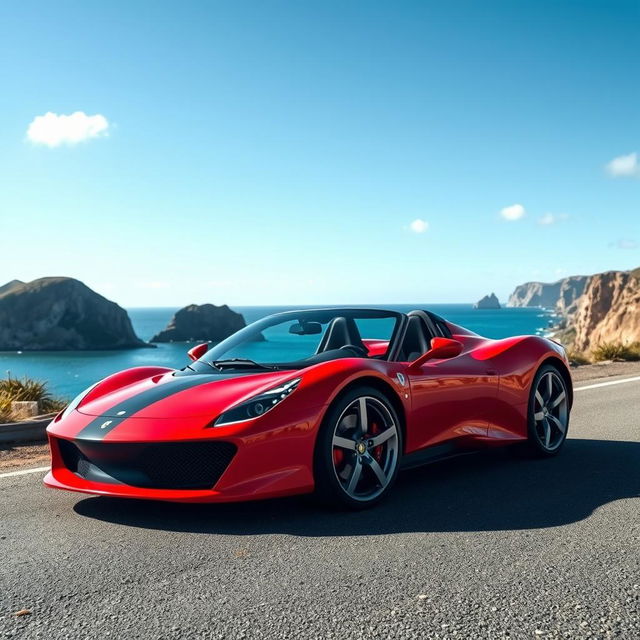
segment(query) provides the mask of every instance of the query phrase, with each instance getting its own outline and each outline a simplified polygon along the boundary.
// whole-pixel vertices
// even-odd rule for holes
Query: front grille
[[[230,442],[204,441],[157,443],[114,443],[78,440],[72,441],[58,439],[57,442],[63,462],[68,469],[84,479],[91,481],[129,485],[144,488],[171,489],[212,489],[230,463],[236,452],[236,446]]]

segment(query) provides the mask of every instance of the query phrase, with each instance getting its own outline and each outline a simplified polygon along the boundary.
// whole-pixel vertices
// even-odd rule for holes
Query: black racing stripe
[[[184,377],[175,377],[169,382],[155,386],[148,390],[133,396],[109,409],[110,416],[97,417],[93,420],[78,433],[76,438],[91,440],[101,440],[111,431],[128,418],[152,404],[182,391],[204,384],[218,380],[237,376],[227,376],[198,374]],[[120,411],[123,415],[117,415]]]

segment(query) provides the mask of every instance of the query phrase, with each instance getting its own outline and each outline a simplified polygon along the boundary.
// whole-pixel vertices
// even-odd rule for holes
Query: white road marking
[[[575,392],[580,391],[609,386],[630,382],[636,381],[640,381],[640,376],[636,376],[634,377],[614,380],[606,382],[598,383],[593,384],[575,388],[574,389]]]
[[[610,386],[629,382],[640,381],[640,376],[636,376],[630,378],[620,379],[588,385],[580,387],[574,388],[574,392]],[[12,471],[13,472],[0,473],[0,478],[11,477],[36,473],[49,472],[50,467],[40,467],[31,469]]]
[[[30,469],[8,472],[4,473],[0,473],[0,478],[18,476],[36,473],[48,472],[50,469],[49,465],[45,467],[42,467]]]

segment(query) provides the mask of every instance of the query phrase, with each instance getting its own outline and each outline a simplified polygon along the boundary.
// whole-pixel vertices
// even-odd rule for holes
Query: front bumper
[[[323,408],[305,409],[290,415],[286,424],[269,421],[270,412],[251,425],[239,425],[203,430],[200,423],[197,430],[186,420],[130,418],[125,439],[117,438],[118,429],[103,440],[90,440],[75,437],[83,419],[79,413],[49,426],[48,431],[53,466],[43,482],[48,487],[96,495],[182,502],[230,502],[279,497],[310,492],[314,489],[313,472],[313,454],[317,430]],[[158,440],[150,438],[151,433],[168,432],[183,434],[180,438]],[[143,437],[133,438],[134,432]]]

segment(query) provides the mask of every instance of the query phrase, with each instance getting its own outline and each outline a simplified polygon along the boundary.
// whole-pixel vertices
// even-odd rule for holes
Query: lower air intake
[[[144,488],[169,489],[212,489],[230,463],[236,452],[236,446],[230,442],[206,441],[155,443],[111,443],[79,440],[73,441],[58,439],[57,443],[65,466],[71,471],[89,481],[122,484]]]

